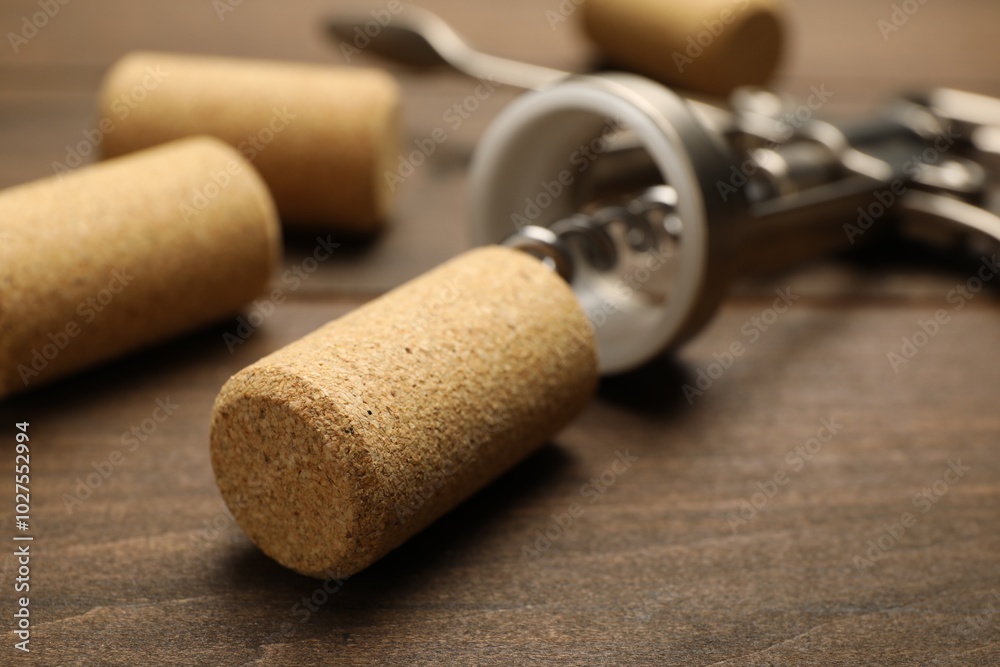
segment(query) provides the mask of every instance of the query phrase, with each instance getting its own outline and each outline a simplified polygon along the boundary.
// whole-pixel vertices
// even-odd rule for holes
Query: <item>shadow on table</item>
[[[321,261],[327,261],[326,251],[330,245],[334,245],[337,261],[364,259],[385,238],[384,229],[368,234],[362,234],[339,231],[335,232],[319,229],[312,231],[305,229],[289,229],[285,227],[282,233],[285,262],[294,263],[318,253]]]
[[[637,369],[617,375],[602,378],[598,394],[598,399],[648,419],[667,423],[692,407],[685,398],[682,387],[696,385],[695,368],[676,351],[668,351]],[[854,285],[861,289],[869,283],[873,274],[921,269],[925,271],[929,268],[944,273],[952,272],[959,276],[963,266],[968,268],[969,260],[915,243],[895,239],[871,244],[841,256],[840,261],[851,267],[853,279],[847,286],[848,291]],[[815,336],[819,333],[826,337],[838,335],[843,322],[834,319],[818,331],[813,327],[804,326],[785,332],[788,362],[793,363],[799,350],[816,343]],[[796,268],[773,275],[757,277],[766,284],[777,276],[795,274]]]
[[[270,632],[281,632],[282,623],[290,621],[294,629],[288,631],[288,638],[328,636],[333,632],[349,631],[352,627],[370,625],[377,614],[384,621],[387,608],[397,608],[405,617],[407,607],[416,606],[415,598],[428,600],[428,590],[453,576],[469,560],[483,557],[483,543],[495,538],[512,507],[531,503],[552,482],[562,476],[571,463],[571,456],[550,442],[500,478],[364,571],[344,581],[326,583],[320,580],[299,575],[273,561],[256,548],[248,547],[237,554],[222,570],[231,573],[230,586],[243,590],[252,589],[260,599],[271,599],[275,606],[268,617],[276,621]],[[301,603],[314,595],[313,600],[327,600],[306,614]],[[510,559],[520,559],[520,552],[512,545]]]
[[[120,357],[86,368],[11,397],[0,405],[0,411],[21,414],[32,414],[64,411],[67,407],[82,408],[111,401],[118,402],[146,389],[168,383],[171,376],[207,366],[228,365],[237,370],[250,363],[266,349],[274,345],[264,331],[230,355],[223,340],[224,334],[231,333],[234,327],[233,321],[226,320],[177,337],[130,352]]]
[[[688,407],[682,393],[677,389],[694,381],[691,369],[679,361],[674,352],[669,352],[630,372],[602,378],[598,390],[598,399],[655,421],[667,421],[675,418],[682,409]]]

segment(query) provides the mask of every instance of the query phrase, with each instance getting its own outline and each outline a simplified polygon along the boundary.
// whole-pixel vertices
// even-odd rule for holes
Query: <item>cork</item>
[[[234,314],[262,291],[277,264],[281,242],[276,210],[261,178],[236,150],[212,138],[189,139],[0,192],[0,398],[36,387],[63,376]]]
[[[216,401],[211,430],[211,457],[218,485],[235,518],[251,540],[276,561],[305,575],[345,578],[381,558],[551,438],[587,404],[595,388],[598,373],[593,329],[566,283],[535,259],[512,249],[493,247],[471,251],[370,303],[243,370],[227,382]]]
[[[103,138],[103,155],[111,157],[194,134],[214,135],[237,148],[260,172],[272,192],[285,225],[294,228],[341,231],[362,235],[374,234],[391,212],[391,186],[383,174],[394,171],[400,143],[400,94],[398,84],[381,70],[146,52],[126,54],[106,75],[100,95],[101,119],[111,128]]]
[[[742,85],[762,85],[769,79],[780,62],[783,46],[784,7],[780,0],[587,0],[581,7],[584,28],[590,37],[610,59],[618,64],[672,86],[713,94],[725,94]]]

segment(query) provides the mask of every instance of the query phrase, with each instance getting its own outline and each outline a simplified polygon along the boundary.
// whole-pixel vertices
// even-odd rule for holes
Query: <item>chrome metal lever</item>
[[[327,21],[327,28],[348,50],[370,48],[380,55],[414,66],[423,67],[446,66],[473,78],[492,79],[501,84],[527,89],[541,88],[566,77],[569,73],[532,64],[499,57],[476,50],[457,34],[449,24],[432,12],[418,7],[408,6],[403,13],[393,15],[390,21],[384,24],[374,21],[369,13],[341,13]]]

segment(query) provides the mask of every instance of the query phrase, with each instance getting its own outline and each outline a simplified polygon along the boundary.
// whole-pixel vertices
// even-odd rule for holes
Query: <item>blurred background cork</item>
[[[674,87],[713,94],[725,94],[742,85],[763,85],[772,79],[779,65],[785,42],[786,12],[783,0],[704,0],[696,1],[642,0],[585,0],[580,7],[585,32],[614,66],[641,73]]]
[[[68,5],[34,38],[17,50],[0,50],[3,69],[0,135],[5,150],[0,155],[0,185],[7,186],[50,175],[61,165],[80,165],[101,155],[99,95],[103,79],[112,66],[129,52],[140,50],[357,67],[386,67],[397,80],[406,103],[402,109],[403,139],[390,172],[398,173],[400,158],[411,164],[417,140],[426,140],[439,128],[448,139],[393,191],[395,214],[407,223],[385,226],[376,243],[344,245],[336,262],[328,262],[302,287],[304,294],[318,295],[333,291],[375,295],[425,272],[472,246],[465,219],[464,168],[477,140],[499,111],[522,92],[508,87],[480,88],[481,83],[443,72],[423,73],[380,60],[364,49],[346,54],[330,40],[323,21],[338,9],[319,0],[291,0],[281,5],[178,0],[170,7],[145,8],[120,0],[106,0],[107,26],[92,26],[89,11]],[[892,15],[892,6],[853,0],[847,5],[787,1],[785,54],[772,86],[797,98],[808,98],[811,86],[826,86],[833,94],[823,112],[849,115],[879,108],[891,91],[948,83],[986,93],[996,93],[995,77],[983,73],[983,54],[991,54],[992,38],[987,27],[995,21],[995,10],[988,0],[961,0],[949,10],[922,5],[919,15],[886,40],[877,25]],[[585,71],[601,59],[601,53],[583,29],[583,3],[510,0],[502,11],[478,2],[427,0],[416,5],[435,11],[455,25],[468,42],[487,52],[572,71]],[[313,252],[314,237],[286,238],[285,270],[296,266]],[[16,34],[26,10],[14,2],[8,24]],[[899,287],[919,293],[927,284],[919,278]],[[827,292],[836,293],[846,281],[840,273]],[[843,35],[850,35],[854,48],[845,47]],[[83,29],[95,38],[84,40]],[[373,7],[386,10],[388,2]]]
[[[258,174],[234,149],[213,138],[186,139],[55,177],[0,192],[0,218],[3,237],[0,254],[0,397],[45,384],[67,374],[233,315],[263,292],[280,258],[281,244],[274,204]]]
[[[260,172],[273,195],[284,223],[292,227],[368,235],[380,228],[392,210],[392,193],[384,175],[394,162],[400,146],[400,92],[390,75],[378,70],[135,51],[113,65],[102,84],[100,118],[116,119],[114,131],[108,133],[101,146],[102,154],[111,157],[197,133],[215,136],[237,148]]]

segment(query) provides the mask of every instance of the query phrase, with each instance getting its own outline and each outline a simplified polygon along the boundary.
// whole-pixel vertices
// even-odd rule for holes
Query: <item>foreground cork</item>
[[[588,0],[580,6],[585,30],[604,53],[617,63],[673,86],[714,94],[724,94],[741,85],[761,85],[769,79],[780,62],[783,37],[783,6],[780,0]]]
[[[0,192],[0,398],[22,391],[233,314],[262,291],[279,259],[280,233],[273,203],[258,174],[234,149],[212,138],[196,138],[84,168],[60,178],[51,178]]]
[[[325,577],[351,576],[388,553],[552,437],[586,405],[596,385],[597,365],[593,331],[567,284],[532,257],[497,247],[472,251],[311,334],[235,375],[225,386],[215,404],[211,440],[212,461],[219,489],[240,526],[265,553],[284,565],[306,575]]]
[[[104,156],[115,156],[185,136],[200,134],[214,135],[236,147],[259,170],[273,194],[284,223],[292,227],[319,228],[368,235],[381,227],[391,208],[391,191],[383,173],[394,171],[400,140],[399,87],[390,76],[378,70],[143,52],[125,56],[107,74],[100,93],[102,121],[110,128],[103,140]]]

